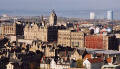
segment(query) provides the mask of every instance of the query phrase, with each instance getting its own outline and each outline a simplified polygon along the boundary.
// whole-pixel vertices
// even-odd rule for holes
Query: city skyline
[[[58,9],[42,10],[34,10],[29,6],[31,9],[19,10],[20,8],[13,10],[14,9],[8,10],[3,10],[5,9],[0,10],[0,69],[107,69],[109,68],[120,69],[120,20],[116,19],[114,19],[114,17],[118,17],[118,19],[120,15],[115,13],[117,12],[116,11],[112,9],[100,10],[82,10],[78,9],[78,11],[73,9],[66,9],[67,11],[61,10],[58,8],[60,11],[56,10]],[[82,17],[86,17],[86,16],[90,18],[86,18],[82,19]],[[28,1],[26,0],[24,4],[20,4],[23,5]],[[3,12],[3,15],[1,15],[1,12]],[[30,16],[32,15],[37,15],[35,16]],[[28,16],[25,15],[27,14]],[[68,18],[65,17],[67,16]],[[70,17],[72,16],[73,18]]]
[[[55,10],[59,17],[60,16],[69,17],[73,17],[86,18],[84,19],[89,18],[89,13],[91,12],[95,12],[98,19],[99,18],[106,18],[106,11],[111,10],[114,12],[115,19],[120,19],[119,17],[120,13],[119,13],[120,11],[119,0],[98,0],[100,1],[94,0],[33,0],[35,1],[31,0],[14,0],[10,1],[6,0],[1,0],[0,5],[0,15],[5,14],[7,14],[13,16],[39,16],[43,15],[48,16],[50,12],[49,11],[53,10],[51,9],[55,9]]]

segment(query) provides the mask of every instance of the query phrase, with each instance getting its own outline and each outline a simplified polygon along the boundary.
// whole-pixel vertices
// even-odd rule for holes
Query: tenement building
[[[84,33],[80,31],[72,30],[58,30],[58,45],[62,45],[66,46],[77,47],[83,48],[84,46]]]
[[[98,49],[102,49],[109,50],[107,49],[112,50],[117,50],[118,48],[117,44],[117,40],[115,36],[111,35],[88,35],[86,36],[85,37],[85,47],[87,48]]]
[[[38,26],[38,25],[34,23],[31,25],[27,24],[24,29],[24,39],[31,39],[29,40],[39,39],[43,41],[47,41],[47,28],[45,27]]]
[[[47,42],[48,40],[48,42],[57,41],[57,33],[58,27],[56,26],[47,26],[49,27],[45,26],[41,26],[38,24],[34,23],[30,25],[29,24],[25,26],[24,31],[24,39],[35,40],[37,40],[35,39]]]
[[[20,23],[1,23],[0,26],[0,35],[4,35],[2,36],[6,35],[8,36],[11,35],[23,35],[23,25]]]

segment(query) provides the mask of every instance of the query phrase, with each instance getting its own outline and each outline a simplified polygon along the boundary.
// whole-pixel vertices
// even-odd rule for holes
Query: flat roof
[[[88,51],[90,53],[97,53],[102,54],[106,54],[113,55],[111,54],[115,55],[119,55],[120,53],[120,51],[109,50],[97,49],[88,49],[87,47],[86,51]]]
[[[103,65],[103,67],[111,68],[112,66],[112,68],[119,67],[120,67],[119,65],[114,65],[110,64],[112,65]]]

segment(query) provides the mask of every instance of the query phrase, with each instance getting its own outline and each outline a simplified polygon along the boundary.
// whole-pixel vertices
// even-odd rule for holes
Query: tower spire
[[[50,15],[49,20],[50,25],[52,26],[57,24],[57,16],[54,10],[55,9],[53,9]]]

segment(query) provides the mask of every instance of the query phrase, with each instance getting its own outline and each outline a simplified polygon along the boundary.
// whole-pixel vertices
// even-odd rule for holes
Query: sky
[[[46,10],[50,9],[63,10],[68,10],[66,9],[71,10],[79,10],[77,9],[81,10],[96,9],[116,9],[120,8],[120,0],[0,0],[0,9],[15,10],[22,10],[20,9],[25,10]]]
[[[14,13],[14,14],[21,13],[21,14],[24,13],[35,13],[44,12],[44,13],[49,11],[53,9],[57,11],[68,11],[83,10],[120,10],[119,7],[120,9],[120,0],[0,0],[0,13],[4,13],[11,12],[11,14]]]

